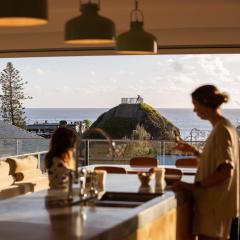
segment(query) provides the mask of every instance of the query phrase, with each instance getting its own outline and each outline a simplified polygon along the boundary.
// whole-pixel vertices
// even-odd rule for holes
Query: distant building
[[[81,121],[68,123],[67,122],[66,120],[62,120],[58,123],[49,123],[46,121],[42,123],[35,122],[37,123],[27,125],[27,131],[37,134],[39,136],[46,138],[50,138],[53,133],[55,130],[57,128],[61,126],[67,126],[72,128],[76,130],[76,132],[83,132],[84,130],[85,129],[81,129],[84,127]]]

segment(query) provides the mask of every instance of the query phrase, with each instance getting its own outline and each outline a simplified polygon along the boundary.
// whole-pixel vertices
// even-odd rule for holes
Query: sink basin
[[[102,197],[100,200],[100,201],[102,200],[119,201],[125,201],[142,202],[140,203],[145,202],[150,200],[161,195],[162,194],[156,193],[140,193],[122,192],[106,192]]]
[[[145,202],[146,202],[153,199],[154,198],[160,196],[161,194],[138,193],[119,192],[106,192],[102,197],[99,201],[98,199],[95,203],[95,206],[110,207],[115,207],[130,208],[134,208],[139,206]]]
[[[85,206],[91,206],[108,207],[129,208],[134,208],[139,206],[146,202],[155,198],[156,197],[160,196],[162,194],[156,193],[139,193],[119,192],[107,192],[98,200],[94,199],[86,200],[80,200],[74,201],[70,204],[73,205],[77,205],[81,203]]]
[[[125,202],[119,201],[109,201],[99,200],[94,203],[95,206],[104,207],[109,207],[126,208],[133,208],[137,207],[143,203],[139,202],[135,202],[123,201]]]

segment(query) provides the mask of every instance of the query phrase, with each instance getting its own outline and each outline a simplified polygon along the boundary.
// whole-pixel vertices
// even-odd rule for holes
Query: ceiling
[[[144,12],[145,26],[145,30],[154,34],[158,40],[159,53],[200,53],[213,52],[240,53],[240,0],[139,0],[139,8]],[[66,21],[79,14],[79,0],[48,0],[49,8],[49,23],[44,26],[21,28],[0,28],[0,57],[46,56],[87,55],[100,55],[115,54],[114,46],[96,46],[92,47],[88,46],[72,45],[65,44],[63,41],[64,35],[64,25]],[[117,34],[127,30],[129,28],[130,12],[133,8],[134,4],[134,0],[101,0],[101,7],[100,14],[110,18],[115,22],[116,26]]]

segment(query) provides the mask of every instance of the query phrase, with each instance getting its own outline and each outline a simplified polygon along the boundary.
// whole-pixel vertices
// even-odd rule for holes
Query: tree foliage
[[[8,62],[5,69],[1,72],[0,77],[1,89],[2,91],[0,95],[1,103],[1,112],[3,120],[8,122],[16,126],[24,128],[26,119],[24,109],[25,109],[23,106],[22,101],[27,99],[31,99],[31,97],[27,96],[24,95],[24,87],[27,83],[28,82],[24,82],[22,78],[21,78],[18,70],[14,68],[12,63]]]
[[[86,120],[83,120],[83,124],[85,124],[86,129],[90,128],[90,127],[92,123],[92,121],[88,119],[84,119]]]

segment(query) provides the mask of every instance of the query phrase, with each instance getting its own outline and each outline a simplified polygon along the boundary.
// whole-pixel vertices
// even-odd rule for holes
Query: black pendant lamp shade
[[[122,34],[117,37],[117,52],[123,54],[152,54],[157,53],[157,40],[154,35],[151,34],[143,30],[143,22],[136,21],[132,21],[134,22],[131,22],[131,26],[130,30]]]
[[[0,27],[19,27],[32,26],[43,25],[47,23],[48,21],[47,0],[1,0],[0,9]]]
[[[130,30],[119,35],[116,40],[116,44],[117,52],[123,54],[156,54],[157,52],[157,40],[155,36],[145,31],[143,27],[144,23],[143,19],[143,13],[138,9],[138,5],[136,0],[135,2],[136,6],[134,10],[131,13],[131,17]],[[142,19],[143,20],[138,20],[138,14],[140,14]],[[136,20],[132,20],[134,15]]]
[[[65,43],[74,44],[111,44],[115,42],[115,26],[113,22],[109,19],[98,14],[99,5],[94,3],[89,2],[85,4],[81,4],[81,9],[82,14],[81,15],[70,20],[66,23],[65,28]]]

